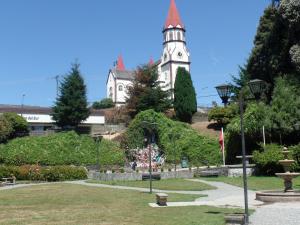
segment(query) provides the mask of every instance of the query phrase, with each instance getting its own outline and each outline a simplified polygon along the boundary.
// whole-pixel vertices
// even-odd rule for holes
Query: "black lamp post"
[[[97,168],[100,172],[100,144],[103,138],[104,137],[100,134],[93,134],[92,137],[94,140],[96,144],[97,152]]]
[[[156,130],[157,124],[158,123],[146,121],[142,121],[142,126],[145,131],[146,140],[145,138],[146,143],[149,147],[149,154],[148,152],[149,158],[149,171],[150,191],[149,189],[150,195],[152,192],[152,155],[151,157],[152,152],[151,145],[153,141],[154,137],[154,131]]]
[[[218,94],[222,100],[222,104],[223,102],[224,106],[226,106],[230,97],[232,88],[230,85],[226,84],[223,84],[215,87],[217,90]]]
[[[251,100],[249,99],[245,99],[242,91],[241,90],[239,96],[240,118],[241,133],[242,151],[243,175],[244,191],[245,216],[245,224],[249,224],[249,219],[248,198],[248,190],[247,183],[246,160],[247,162],[246,155],[245,141],[244,128],[244,120],[243,116],[244,112],[244,101],[247,100]],[[251,93],[253,94],[257,101],[260,97],[265,88],[265,82],[261,80],[257,79],[253,80],[251,80],[248,84],[250,88]],[[217,90],[224,104],[225,104],[223,99],[228,100],[230,98],[231,92],[226,90],[231,90],[231,89],[230,85],[221,85],[216,87]]]

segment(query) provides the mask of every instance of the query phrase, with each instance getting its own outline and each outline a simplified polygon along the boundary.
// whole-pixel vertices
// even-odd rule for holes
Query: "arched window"
[[[109,90],[109,97],[112,99],[113,98],[112,87],[110,87]]]
[[[178,40],[182,40],[181,33],[179,30],[177,33],[177,36]]]
[[[121,85],[119,85],[118,88],[119,91],[123,91],[123,86]]]
[[[169,32],[169,40],[172,41],[173,39],[173,32]]]

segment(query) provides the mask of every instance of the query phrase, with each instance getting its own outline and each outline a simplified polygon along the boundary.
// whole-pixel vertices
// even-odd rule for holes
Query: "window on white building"
[[[178,40],[182,40],[180,30],[179,32],[178,30],[177,35]]]
[[[169,38],[171,42],[173,39],[173,32],[169,32]]]
[[[119,85],[118,89],[119,91],[123,91],[123,86],[121,85]]]
[[[165,74],[165,80],[169,79],[168,78],[168,74],[166,72]]]

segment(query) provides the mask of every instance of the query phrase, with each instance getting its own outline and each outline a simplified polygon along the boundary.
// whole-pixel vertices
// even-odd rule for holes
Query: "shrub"
[[[4,115],[0,115],[0,143],[3,143],[7,141],[10,135],[13,131],[12,124],[4,117],[2,116]]]
[[[92,165],[96,164],[98,155],[97,151],[97,147],[94,141],[90,136],[84,135],[79,135],[72,131],[70,132],[53,134],[48,136],[16,138],[5,145],[0,146],[0,161],[5,164],[12,165],[27,165],[38,164],[43,166],[52,165]],[[118,145],[108,140],[103,140],[100,146],[100,162],[108,164],[113,163],[120,164],[124,163],[124,157],[122,158],[123,154]],[[102,158],[101,157],[102,152],[103,153]]]
[[[237,114],[237,106],[236,104],[232,104],[226,107],[221,107],[217,106],[211,109],[208,114],[208,120],[211,121],[213,120],[214,121],[223,126],[224,125],[228,124],[233,117]]]
[[[292,168],[293,168],[294,171],[300,171],[300,144],[297,145],[289,147],[290,152],[291,151],[293,159],[295,160],[295,162]]]
[[[28,129],[28,124],[26,120],[21,116],[15,113],[4,113],[2,116],[8,120],[12,127],[12,130],[9,136],[10,139],[17,137],[20,137],[28,135],[29,130]]]
[[[279,163],[278,161],[284,159],[284,157],[282,153],[282,147],[278,145],[274,144],[269,144],[267,145],[266,145],[264,150],[257,150],[253,152],[253,160],[256,165],[258,175],[274,175],[274,174],[279,172],[283,172],[283,168]]]
[[[102,109],[111,108],[115,106],[115,105],[111,98],[105,98],[103,99],[98,102],[97,101],[93,103],[92,107],[95,109]]]
[[[59,181],[72,180],[87,179],[87,173],[86,169],[82,167],[66,166],[58,166],[42,167],[38,165],[24,165],[19,167],[17,166],[6,166],[2,165],[0,168],[0,178],[6,177],[10,177],[13,175],[19,180],[43,181],[50,181],[48,182]]]
[[[177,122],[167,118],[164,114],[155,112],[154,110],[147,110],[138,114],[130,124],[128,129],[124,135],[125,137],[122,144],[125,149],[127,146],[131,149],[138,147],[143,147],[144,143],[144,131],[142,127],[142,121],[150,121],[158,123],[156,130],[156,141],[160,148],[166,156],[168,161],[173,161],[174,157],[174,152],[176,152],[176,158],[182,159],[180,158],[187,157],[191,161],[193,165],[202,165],[206,163],[211,165],[220,164],[221,160],[221,156],[217,140],[211,139],[200,135],[187,124],[179,122]],[[174,138],[174,140],[170,140],[169,134],[174,134],[178,135],[178,138]]]

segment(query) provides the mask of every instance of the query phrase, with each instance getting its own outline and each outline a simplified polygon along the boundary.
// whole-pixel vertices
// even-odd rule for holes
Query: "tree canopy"
[[[70,72],[64,79],[61,84],[60,89],[60,93],[56,100],[55,105],[53,108],[52,118],[53,118],[58,126],[64,128],[62,129],[69,128],[75,128],[83,121],[87,119],[90,113],[88,107],[87,99],[86,94],[86,85],[84,84],[84,80],[80,72],[78,63],[73,64]]]
[[[177,71],[174,90],[174,108],[176,115],[177,118],[181,121],[190,123],[192,119],[193,114],[197,112],[197,105],[196,94],[192,81],[191,77],[188,71],[184,68],[179,67]]]
[[[137,114],[142,111],[149,109],[153,109],[157,112],[163,112],[171,108],[171,104],[170,93],[169,91],[164,91],[161,87],[158,81],[158,76],[157,67],[149,65],[145,65],[137,68],[135,72],[135,78],[133,82],[133,85],[128,88],[128,97],[126,101],[126,106],[129,113],[132,118]]]

